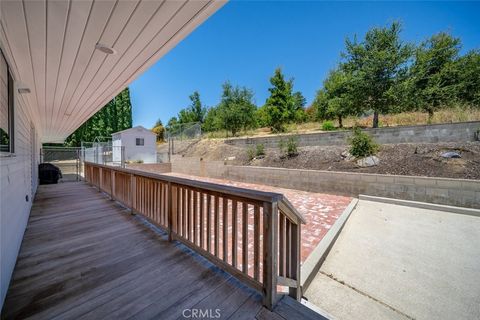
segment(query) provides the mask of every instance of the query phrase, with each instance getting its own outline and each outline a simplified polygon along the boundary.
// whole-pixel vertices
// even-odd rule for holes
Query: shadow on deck
[[[244,285],[231,275],[223,271],[178,242],[169,243],[164,233],[139,217],[130,215],[129,211],[118,204],[109,200],[95,189],[83,183],[70,182],[56,185],[40,186],[32,210],[8,293],[2,312],[2,319],[24,318],[31,317],[35,319],[153,319],[202,318],[240,319],[325,319],[289,297],[282,298],[272,313],[262,306],[260,293]]]

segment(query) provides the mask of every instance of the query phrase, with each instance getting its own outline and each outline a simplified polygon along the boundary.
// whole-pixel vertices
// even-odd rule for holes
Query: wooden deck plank
[[[190,308],[221,308],[222,318],[253,319],[262,309],[259,293],[245,286],[229,274],[222,271],[180,243],[169,243],[164,234],[160,233],[140,217],[131,215],[128,210],[110,200],[96,189],[82,183],[65,183],[57,185],[40,186],[38,190],[8,293],[1,314],[2,319],[20,318],[45,319],[85,319],[100,318],[104,319],[151,318],[171,319],[182,318],[182,310]],[[285,305],[281,311],[290,313],[296,309]]]

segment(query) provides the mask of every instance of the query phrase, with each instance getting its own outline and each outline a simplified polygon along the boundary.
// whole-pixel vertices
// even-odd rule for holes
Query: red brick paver
[[[302,191],[275,187],[263,185],[239,182],[228,180],[208,178],[176,173],[167,173],[170,175],[197,180],[239,187],[263,191],[275,192],[284,194],[292,204],[306,219],[306,224],[302,226],[302,242],[301,259],[303,263],[331,227],[339,216],[348,205],[352,199],[351,197],[340,196],[327,194]]]

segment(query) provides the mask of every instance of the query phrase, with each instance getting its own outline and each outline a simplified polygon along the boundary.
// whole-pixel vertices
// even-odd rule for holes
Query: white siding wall
[[[127,161],[143,160],[143,163],[156,163],[156,136],[152,134],[139,131],[140,132],[127,132],[121,133],[121,143],[125,148],[125,157]],[[144,146],[136,146],[136,138],[144,138]]]
[[[33,199],[32,193],[36,192],[38,175],[37,166],[39,160],[40,146],[37,132],[32,137],[32,123],[35,128],[35,121],[30,115],[22,98],[15,89],[14,111],[15,115],[14,137],[15,139],[15,155],[11,157],[0,157],[0,164],[0,276],[0,307],[2,306],[7,292],[10,280],[16,261],[28,219]],[[25,199],[28,195],[28,201]]]

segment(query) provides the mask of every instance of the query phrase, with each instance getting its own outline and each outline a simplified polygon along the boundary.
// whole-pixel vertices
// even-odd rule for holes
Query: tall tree
[[[313,104],[316,106],[318,118],[323,120],[337,118],[340,127],[343,127],[343,118],[350,115],[355,115],[359,113],[358,105],[355,101],[355,86],[353,82],[352,75],[341,69],[335,69],[329,73],[323,84],[323,89],[318,92]]]
[[[204,118],[204,122],[202,125],[202,130],[206,132],[211,132],[216,131],[221,129],[222,127],[220,120],[219,112],[218,107],[214,106],[209,108],[208,109]]]
[[[415,53],[415,60],[411,70],[415,100],[418,108],[427,111],[431,120],[436,110],[445,105],[455,100],[456,92],[458,88],[458,76],[455,62],[457,60],[460,49],[460,39],[453,37],[447,33],[441,32],[431,37],[422,43],[417,49]]]
[[[252,91],[244,87],[240,87],[238,86],[234,87],[228,82],[223,83],[223,90],[221,100],[216,111],[218,115],[220,124],[222,128],[232,132],[232,135],[236,135],[241,129],[246,130],[246,129],[254,126],[255,122],[254,114],[255,114],[256,107],[253,101],[253,95]]]
[[[191,101],[191,103],[187,108],[180,110],[178,117],[179,123],[185,123],[198,122],[203,123],[204,119],[207,109],[202,105],[198,91],[196,91],[188,97]]]
[[[480,108],[480,50],[474,50],[461,57],[456,62],[456,68],[458,72],[458,80],[459,82],[457,90],[457,99],[462,102],[477,108]]]
[[[164,139],[165,129],[161,120],[162,119],[158,119],[151,130],[156,134],[156,138],[157,142],[161,142],[165,140]]]
[[[356,87],[355,89],[356,101],[363,110],[373,110],[374,114],[373,123],[373,127],[378,127],[379,121],[379,114],[384,114],[390,112],[394,106],[395,100],[393,93],[395,87],[398,83],[400,77],[406,73],[408,62],[412,55],[412,46],[404,43],[400,40],[401,24],[395,21],[391,26],[382,28],[373,28],[366,33],[365,38],[362,42],[358,42],[356,38],[352,40],[347,39],[346,44],[346,53],[343,54],[344,62],[342,66],[346,72],[352,75],[352,82]]]
[[[126,88],[110,101],[100,110],[96,113],[84,123],[73,133],[65,140],[65,145],[70,146],[80,146],[82,141],[85,142],[91,142],[98,137],[110,137],[112,133],[127,129],[132,127],[132,108],[130,98],[129,89]]]
[[[296,123],[301,123],[307,121],[308,117],[306,113],[304,108],[306,104],[306,99],[302,94],[302,93],[298,91],[294,93],[292,97],[294,101],[294,114],[293,118]]]
[[[285,130],[285,124],[294,120],[297,106],[298,108],[298,102],[293,95],[293,79],[286,80],[280,68],[277,68],[270,80],[272,86],[268,89],[270,93],[270,97],[267,98],[265,105],[269,120],[269,125],[274,132],[281,132]],[[297,94],[297,100],[299,97]]]

